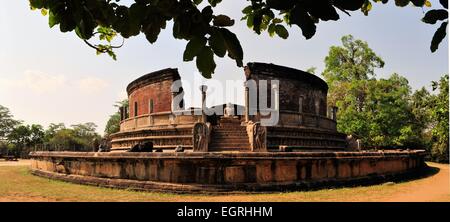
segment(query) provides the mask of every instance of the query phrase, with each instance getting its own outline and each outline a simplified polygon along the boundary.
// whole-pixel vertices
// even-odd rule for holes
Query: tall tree
[[[330,97],[328,101],[329,105],[334,106],[338,100],[343,102],[345,94],[343,94],[346,88],[351,90],[356,100],[356,107],[358,111],[361,111],[365,98],[365,91],[367,80],[375,77],[375,68],[380,68],[384,67],[384,61],[370,49],[366,41],[359,40],[355,40],[352,35],[346,35],[341,38],[342,46],[331,46],[328,55],[325,59],[325,69],[322,74],[328,83],[330,90]]]
[[[13,115],[11,114],[9,109],[1,105],[0,106],[0,141],[5,140],[7,137],[13,130],[16,126],[20,124],[20,121],[13,119]]]
[[[422,146],[421,133],[424,127],[416,121],[410,100],[411,94],[411,89],[407,79],[395,73],[387,79],[376,79],[375,69],[384,67],[384,61],[370,48],[366,42],[360,40],[356,40],[351,36],[344,36],[342,39],[342,46],[332,46],[327,57],[325,59],[325,68],[323,75],[329,85],[329,105],[336,106],[339,108],[337,119],[339,131],[349,134],[353,134],[362,138],[365,146],[374,146],[378,147],[397,146],[412,148],[417,148]]]
[[[433,81],[432,86],[434,91],[439,91],[438,93],[431,102],[431,116],[435,123],[432,130],[432,141],[433,143],[431,153],[436,160],[440,162],[449,162],[449,75],[447,74],[442,77],[439,81]]]

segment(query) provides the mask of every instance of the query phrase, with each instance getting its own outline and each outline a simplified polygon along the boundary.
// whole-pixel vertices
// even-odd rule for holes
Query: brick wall
[[[172,102],[171,88],[172,80],[164,80],[164,81],[152,83],[148,85],[144,86],[133,91],[129,97],[130,113],[130,117],[135,117],[135,102],[137,102],[137,116],[149,114],[150,110],[150,100],[153,99],[153,113],[171,111],[171,100]]]
[[[302,112],[313,114],[316,114],[316,102],[318,107],[319,115],[323,116],[327,116],[327,92],[328,88],[325,82],[319,78],[308,73],[302,71],[270,64],[252,63],[250,68],[251,76],[250,78],[258,82],[261,80],[267,80],[268,87],[267,88],[269,97],[268,100],[268,104],[270,104],[270,97],[271,80],[279,80],[279,102],[280,110],[285,111],[294,111],[298,112],[300,107],[300,97],[303,97],[302,106]]]

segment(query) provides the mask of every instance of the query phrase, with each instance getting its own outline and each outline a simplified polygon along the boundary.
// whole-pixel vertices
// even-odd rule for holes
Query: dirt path
[[[429,166],[438,168],[440,169],[438,173],[432,176],[422,179],[418,180],[414,182],[405,184],[401,184],[401,189],[393,195],[381,200],[381,201],[396,202],[418,202],[441,201],[450,201],[450,178],[449,173],[450,173],[448,164],[444,164],[428,163]]]

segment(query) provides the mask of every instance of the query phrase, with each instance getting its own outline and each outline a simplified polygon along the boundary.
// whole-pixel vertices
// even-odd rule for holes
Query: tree
[[[328,55],[325,59],[325,69],[322,74],[326,80],[330,88],[330,92],[329,105],[334,106],[338,100],[344,100],[346,94],[342,94],[346,89],[351,89],[356,100],[357,111],[362,111],[362,105],[364,102],[364,92],[366,85],[368,79],[375,77],[374,69],[384,67],[384,61],[370,49],[367,43],[361,40],[355,40],[352,35],[348,35],[341,38],[343,46],[331,46]]]
[[[432,83],[433,91],[439,90],[439,92],[431,101],[431,117],[435,122],[432,129],[432,145],[431,154],[433,158],[439,162],[449,162],[449,75],[447,74],[442,77],[439,81],[433,81]]]
[[[105,135],[108,136],[112,134],[120,131],[120,120],[121,122],[120,112],[118,111],[111,115],[106,125],[105,130]],[[123,107],[128,107],[128,99],[125,99],[125,100],[118,102],[117,101],[115,105],[114,103],[114,107],[118,107],[116,108]]]
[[[14,128],[8,136],[7,140],[11,145],[13,153],[21,157],[26,157],[31,149],[33,147],[39,144],[42,144],[44,140],[44,131],[42,126],[35,124],[30,125],[20,125]]]
[[[339,111],[337,116],[338,130],[347,134],[352,134],[361,137],[365,147],[398,147],[419,148],[423,146],[422,133],[425,123],[421,124],[417,121],[412,109],[411,96],[411,89],[406,78],[394,73],[387,79],[376,79],[375,69],[384,67],[384,62],[364,41],[356,40],[351,35],[342,37],[342,46],[330,46],[329,54],[325,59],[325,69],[323,75],[329,86],[329,105],[338,107]]]
[[[15,127],[20,124],[20,121],[15,120],[13,119],[13,115],[11,114],[9,109],[1,105],[0,106],[0,141],[5,140],[9,134],[13,131],[14,127]]]
[[[49,141],[57,132],[58,131],[65,129],[66,129],[66,127],[64,123],[60,123],[56,124],[55,123],[51,123],[45,131],[44,141],[46,142],[50,142]]]
[[[120,131],[120,122],[121,120],[120,113],[117,112],[110,116],[110,117],[106,125],[105,130],[105,135],[107,136]]]
[[[57,124],[51,124],[49,128],[46,132],[46,140],[45,145],[51,150],[60,150],[83,151],[92,151],[95,144],[94,143],[95,140],[99,140],[100,136],[96,132],[97,125],[93,123],[90,122],[82,124],[75,124],[71,126],[73,128],[66,128],[63,123]]]
[[[117,59],[113,50],[124,45],[115,46],[110,43],[118,34],[124,39],[143,34],[151,44],[156,42],[162,29],[166,29],[169,21],[173,22],[172,30],[174,38],[188,41],[183,57],[183,61],[192,61],[196,59],[197,68],[204,77],[211,78],[216,68],[214,57],[222,57],[226,55],[236,61],[237,66],[243,66],[243,51],[237,36],[227,28],[235,24],[233,19],[226,15],[214,13],[215,7],[223,0],[208,0],[208,4],[201,0],[137,0],[133,3],[127,5],[119,4],[119,0],[29,0],[32,9],[40,9],[44,16],[48,15],[50,28],[59,25],[60,32],[69,32],[73,31],[89,46],[95,49],[98,54],[108,53],[113,59]],[[285,40],[290,35],[285,26],[299,26],[305,39],[310,39],[316,33],[316,24],[320,21],[337,21],[340,17],[338,10],[350,16],[349,11],[361,10],[366,16],[371,9],[373,2],[387,3],[389,0],[301,0],[249,0],[250,4],[241,11],[244,15],[242,19],[247,21],[247,26],[259,34],[266,31],[272,36],[277,35]],[[403,7],[411,3],[416,7],[431,6],[430,2],[426,0],[394,0],[397,6]],[[433,39],[432,46],[437,48],[438,44],[446,35],[444,23]],[[92,38],[97,35],[101,43],[93,45]],[[434,13],[430,13],[430,19],[436,18]],[[442,0],[441,4],[447,9],[446,2]]]

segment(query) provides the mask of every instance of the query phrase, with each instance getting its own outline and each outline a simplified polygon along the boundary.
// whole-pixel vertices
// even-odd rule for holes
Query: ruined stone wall
[[[394,178],[404,173],[413,172],[426,166],[424,162],[424,151],[388,151],[386,152],[337,152],[329,153],[323,152],[305,153],[170,153],[87,153],[65,152],[37,152],[31,153],[32,161],[32,172],[38,175],[81,183],[119,187],[151,190],[155,188],[159,190],[187,192],[196,191],[202,192],[213,191],[245,190],[249,191],[268,190],[284,190],[288,188],[298,189],[304,187],[313,187],[323,183],[333,184],[372,181]]]

